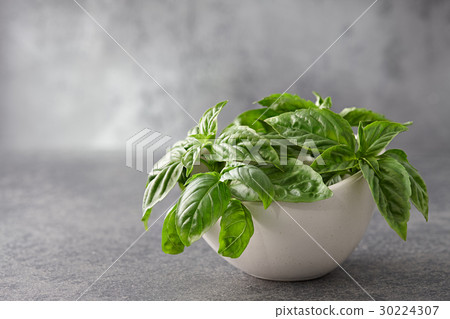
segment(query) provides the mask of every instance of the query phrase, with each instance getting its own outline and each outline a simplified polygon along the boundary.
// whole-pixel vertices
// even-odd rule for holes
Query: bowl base
[[[286,282],[297,282],[313,280],[318,279],[325,276],[331,272],[332,271],[328,272],[313,276],[309,277],[292,278],[286,279],[288,278],[270,278],[262,276],[252,274],[248,272],[242,271],[246,274],[256,278],[269,281]]]

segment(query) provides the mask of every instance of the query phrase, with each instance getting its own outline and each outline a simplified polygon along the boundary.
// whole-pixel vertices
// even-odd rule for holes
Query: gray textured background
[[[147,176],[124,166],[124,144],[127,138],[146,127],[177,137],[183,137],[193,123],[164,92],[109,39],[72,0],[31,1],[19,0],[0,0],[0,300],[74,300],[143,232],[139,206]],[[392,144],[407,149],[411,161],[423,175],[430,191],[430,220],[427,224],[413,207],[407,243],[401,241],[376,211],[363,241],[343,266],[378,300],[449,300],[450,254],[449,173],[448,167],[450,127],[450,0],[394,1],[381,0],[289,91],[311,99],[313,90],[332,96],[336,110],[349,106],[364,106],[383,113],[397,121],[414,120],[415,124]],[[96,1],[79,1],[197,119],[207,107],[223,99],[231,101],[220,118],[221,126],[240,112],[251,107],[254,100],[274,92],[282,92],[370,5],[370,1]],[[360,300],[368,297],[339,269],[320,279],[306,282],[282,283],[259,280],[244,274],[226,263],[201,240],[179,256],[163,255],[159,246],[161,225],[160,221],[82,297],[86,300]],[[176,192],[154,209],[153,222],[176,197]]]
[[[0,105],[1,147],[21,149],[123,149],[124,141],[144,126],[180,138],[193,123],[157,85],[146,75],[70,0],[31,1],[19,0],[1,0],[0,5],[1,72]],[[230,102],[221,119],[222,123],[232,119],[237,113],[252,106],[252,102],[271,93],[284,91],[326,47],[328,47],[372,1],[136,1],[80,1],[117,40],[197,119],[205,108],[227,98]],[[363,106],[382,112],[397,121],[413,120],[416,124],[400,140],[407,150],[433,152],[437,146],[446,147],[450,129],[446,122],[450,119],[450,2],[435,0],[380,1],[289,91],[311,99],[313,90],[332,96],[337,110],[347,106]]]

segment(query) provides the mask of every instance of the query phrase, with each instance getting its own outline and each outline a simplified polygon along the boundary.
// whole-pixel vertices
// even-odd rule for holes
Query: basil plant
[[[287,93],[271,95],[257,102],[261,107],[243,112],[218,135],[217,128],[217,117],[228,101],[221,102],[207,110],[200,119],[198,124],[189,131],[186,138],[176,143],[154,167],[149,176],[143,200],[143,221],[146,228],[153,207],[177,185],[182,189],[178,202],[167,212],[162,229],[162,250],[169,254],[178,254],[197,240],[220,220],[219,254],[237,259],[246,248],[254,232],[251,212],[245,206],[245,202],[258,201],[267,209],[273,201],[288,202],[313,202],[330,198],[333,194],[328,187],[360,171],[367,182],[380,212],[390,227],[405,241],[407,234],[407,223],[410,217],[410,202],[428,221],[428,198],[426,185],[416,169],[409,163],[405,152],[399,149],[386,149],[391,140],[400,133],[408,130],[409,123],[398,123],[388,120],[385,116],[363,108],[347,108],[338,114],[331,110],[331,97],[323,98],[315,92],[317,99],[315,103]]]

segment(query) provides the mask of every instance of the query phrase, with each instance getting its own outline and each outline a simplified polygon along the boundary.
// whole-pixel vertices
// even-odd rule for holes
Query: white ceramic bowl
[[[332,271],[350,255],[362,238],[371,219],[375,204],[367,183],[360,172],[329,187],[334,195],[329,199],[311,203],[289,203],[285,202],[273,203],[266,211],[260,202],[245,202],[246,207],[250,210],[253,216],[254,233],[246,249],[240,257],[236,259],[224,257],[232,265],[253,276],[264,279],[284,281],[295,281],[312,279],[320,277]],[[219,245],[218,241],[220,226],[218,221],[202,238],[217,252]]]

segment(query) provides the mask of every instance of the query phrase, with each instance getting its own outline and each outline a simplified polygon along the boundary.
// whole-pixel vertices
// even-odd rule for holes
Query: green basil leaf
[[[229,184],[229,188],[232,196],[243,201],[259,202],[261,200],[259,196],[254,190],[242,183],[238,181],[233,181]]]
[[[206,139],[202,136],[197,136],[193,135],[187,137],[183,140],[176,143],[174,147],[177,148],[184,148],[186,151],[181,158],[181,161],[186,169],[184,174],[186,177],[190,175],[195,165],[199,164],[200,160],[200,154],[204,148],[209,148],[209,146],[213,144],[211,139]]]
[[[305,100],[296,95],[294,95],[287,93],[282,94],[273,94],[257,102],[263,106],[268,107],[273,110],[282,113],[295,111],[299,109],[316,108],[318,107],[311,101]]]
[[[286,158],[290,157],[300,159],[310,164],[314,161],[314,157],[311,157],[312,153],[311,150],[305,147],[299,146],[288,139],[286,139],[276,132],[275,131],[261,135],[266,139],[269,140],[271,145],[276,151],[280,160],[281,165],[286,163]],[[321,155],[318,151],[315,151],[315,156]]]
[[[221,143],[219,144],[212,144],[211,149],[211,154],[205,154],[205,158],[212,161],[222,162],[235,161],[241,161],[246,162],[256,161],[260,160],[263,161],[262,157],[254,158],[249,151],[245,146],[236,145],[232,145],[227,143]]]
[[[226,257],[237,258],[241,255],[247,246],[254,232],[254,228],[251,213],[239,200],[232,199],[222,216],[220,224],[221,228],[219,235],[219,248],[218,253]]]
[[[358,164],[358,160],[356,159],[355,152],[346,145],[337,145],[327,149],[318,157],[315,160],[311,165],[311,168],[320,173],[326,173],[330,172],[341,171],[350,169],[354,167]]]
[[[387,120],[384,115],[363,108],[349,107],[351,108],[346,108],[341,111],[340,114],[351,126],[358,126],[360,122],[364,122],[364,124],[369,124],[375,121],[382,121]]]
[[[185,168],[186,166],[186,174],[189,175],[192,171],[194,167],[194,165],[199,164],[199,158],[202,148],[203,148],[202,145],[197,146],[193,147],[187,151],[183,157],[182,162],[184,166]]]
[[[186,150],[187,150],[196,145],[198,145],[205,142],[210,141],[209,139],[202,138],[194,136],[187,136],[186,138],[177,142],[172,146],[171,150],[174,149],[179,148],[183,148]]]
[[[228,162],[227,162],[220,172],[221,176],[222,175],[227,172],[235,168],[240,167],[247,166],[248,164],[237,161],[230,161]]]
[[[179,146],[171,148],[157,163],[155,163],[152,169],[151,173],[149,173],[147,185],[147,187],[152,178],[154,178],[157,173],[168,166],[176,163],[180,163],[186,151],[183,147]]]
[[[364,142],[365,141],[364,132],[364,123],[362,122],[360,122],[358,126],[357,142],[358,146],[358,153],[361,148],[361,146]]]
[[[332,102],[331,97],[328,97],[324,99],[322,97],[320,94],[314,91],[313,90],[313,94],[316,96],[316,100],[315,105],[319,107],[319,108],[323,108],[330,109],[332,106]]]
[[[280,113],[273,110],[264,108],[265,109],[257,109],[246,111],[237,116],[229,127],[234,126],[247,126],[259,133],[267,133],[274,130],[268,124],[263,121],[266,119],[275,116],[279,115]]]
[[[327,109],[303,109],[295,112],[287,113],[264,120],[269,124],[283,137],[296,140],[297,144],[303,146],[307,146],[312,149],[324,150],[332,146],[343,144],[348,146],[352,149],[355,149],[355,138],[352,130],[349,124],[341,117],[335,113]],[[308,145],[308,141],[314,142],[314,145]]]
[[[339,171],[337,172],[324,173],[322,174],[321,175],[326,186],[330,186],[339,182],[343,180],[347,174],[350,175],[348,171]]]
[[[191,129],[188,133],[189,136],[193,136],[199,138],[203,138],[207,139],[211,138],[215,138],[217,130],[217,118],[219,114],[222,109],[229,101],[224,101],[217,104],[206,111],[201,118],[197,126]]]
[[[178,147],[182,147],[186,150],[187,150],[195,146],[202,145],[200,144],[205,143],[210,140],[206,139],[200,139],[194,136],[189,136],[184,139],[185,140],[178,141],[175,145]]]
[[[391,149],[382,154],[385,156],[389,156],[397,160],[405,168],[408,173],[411,186],[411,201],[428,222],[428,204],[429,200],[426,185],[422,178],[416,169],[408,162],[406,153],[404,151],[397,149]]]
[[[365,157],[378,155],[391,142],[391,140],[401,132],[408,130],[408,128],[401,124],[387,121],[376,121],[362,128],[362,136],[358,135],[359,150],[358,151],[359,154]]]
[[[217,222],[228,205],[230,198],[230,192],[226,184],[220,180],[220,174],[213,172],[208,173],[202,173],[195,175],[188,180],[188,184],[182,193],[178,202],[178,206],[176,220],[176,228],[182,242],[185,246],[190,246],[193,242],[197,240]]]
[[[234,126],[224,130],[216,141],[216,144],[220,144],[225,143],[233,146],[238,146],[237,150],[241,151],[249,155],[248,160],[257,162],[258,164],[269,163],[278,166],[280,165],[280,160],[277,152],[272,146],[270,141],[257,133],[256,131],[246,126]],[[243,151],[244,146],[248,152]],[[228,159],[234,161],[237,159]]]
[[[381,176],[378,160],[377,158],[373,157],[365,157],[360,159],[365,162],[378,176]]]
[[[177,204],[175,204],[171,210],[167,214],[164,221],[162,231],[162,238],[161,243],[162,251],[168,254],[178,254],[183,252],[185,247],[181,241],[176,229],[176,218]]]
[[[190,143],[190,145],[188,145],[186,153],[183,156],[181,161],[186,169],[186,173],[188,177],[191,173],[194,167],[194,165],[198,165],[200,162],[200,155],[205,146],[210,145],[213,143],[207,140],[199,140],[195,139],[195,142]]]
[[[177,183],[182,174],[183,166],[181,159],[185,152],[183,148],[178,147],[170,151],[159,161],[155,164],[151,173],[150,172],[143,200],[143,215],[142,220],[146,229],[148,228],[148,222],[153,206],[160,201],[165,198],[170,191]]]
[[[261,167],[262,171],[264,171],[274,186],[275,192],[274,198],[276,201],[293,202],[312,202],[332,197],[332,192],[323,182],[321,175],[316,172],[310,167],[307,165],[302,164],[302,162],[292,158],[288,158],[287,165],[282,165],[281,170],[275,167]]]
[[[360,166],[364,177],[367,181],[379,210],[391,228],[404,240],[406,240],[407,234],[407,225],[410,215],[410,206],[409,199],[411,195],[411,188],[408,173],[404,167],[396,160],[387,156],[379,159],[378,161],[380,173],[378,175],[366,161],[360,160]]]
[[[221,178],[222,181],[231,180],[238,181],[250,188],[257,193],[260,199],[263,203],[264,208],[268,208],[272,201],[274,194],[274,189],[272,184],[270,180],[264,172],[260,169],[252,165],[247,165],[243,166],[239,166],[232,168],[224,173]]]

